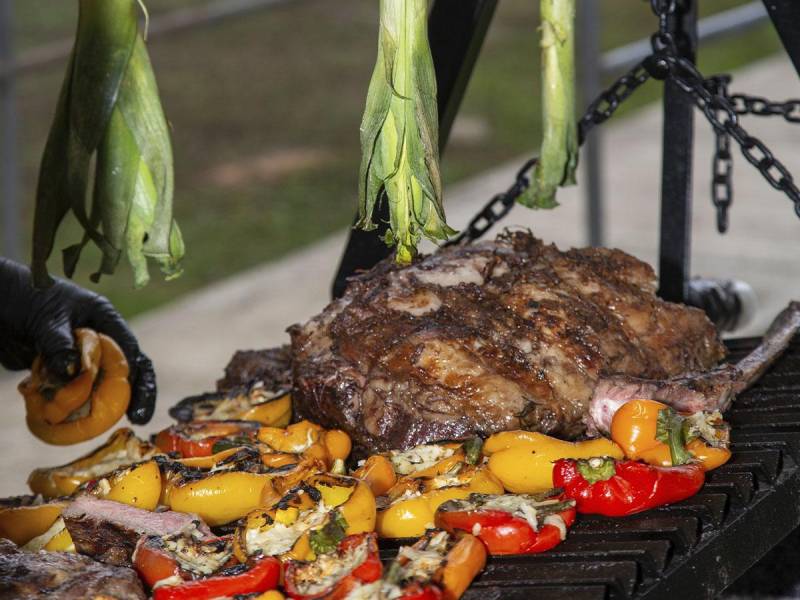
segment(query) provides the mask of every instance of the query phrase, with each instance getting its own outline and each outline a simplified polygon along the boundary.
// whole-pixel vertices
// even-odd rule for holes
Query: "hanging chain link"
[[[800,98],[775,103],[763,97],[740,94],[728,94],[729,76],[721,75],[705,78],[690,61],[679,54],[675,38],[670,31],[669,20],[677,10],[678,0],[650,0],[651,7],[658,20],[658,30],[651,38],[653,53],[635,65],[595,99],[578,122],[579,143],[583,144],[589,132],[596,126],[609,119],[626,99],[650,78],[662,80],[669,78],[688,94],[710,123],[715,133],[715,148],[711,189],[712,201],[716,209],[718,230],[723,233],[728,229],[728,210],[733,200],[731,138],[737,143],[748,162],[756,168],[772,187],[785,193],[794,204],[795,213],[800,217],[800,192],[789,171],[758,138],[749,134],[739,123],[739,115],[782,116],[789,122],[800,123]],[[478,239],[511,211],[517,198],[530,186],[530,171],[539,159],[535,157],[528,160],[518,172],[513,183],[505,192],[495,195],[479,212],[459,235],[447,242],[445,246],[467,243]]]

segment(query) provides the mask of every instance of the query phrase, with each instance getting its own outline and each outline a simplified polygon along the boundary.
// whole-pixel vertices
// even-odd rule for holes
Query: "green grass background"
[[[127,266],[95,286],[87,279],[100,258],[96,252],[87,252],[75,280],[108,296],[126,316],[135,315],[254,265],[270,261],[351,223],[355,208],[356,180],[359,158],[358,127],[376,50],[377,0],[297,0],[286,5],[225,21],[217,26],[151,39],[149,46],[168,119],[172,127],[176,170],[175,209],[187,244],[184,276],[168,283],[151,267],[152,282],[144,290],[134,291]],[[456,138],[447,150],[442,169],[446,185],[533,150],[537,147],[540,129],[536,0],[502,0],[460,113],[485,131],[483,136]],[[27,251],[38,164],[65,64],[59,64],[23,78],[18,85],[21,176]],[[75,0],[12,0],[15,17],[15,41],[18,52],[72,35],[77,13]],[[256,178],[223,185],[208,176],[216,167],[299,149],[327,153],[329,160],[268,181]],[[781,46],[769,24],[735,38],[701,47],[699,60],[704,73],[728,71],[777,51]],[[650,35],[657,23],[643,0],[579,0],[602,2],[602,46],[607,49]],[[660,84],[648,83],[619,111],[620,116],[660,97]],[[151,16],[206,0],[148,0]],[[744,3],[740,0],[701,1],[702,15]],[[65,247],[80,237],[74,223],[66,223],[57,248]],[[54,273],[62,272],[58,252],[49,263]]]

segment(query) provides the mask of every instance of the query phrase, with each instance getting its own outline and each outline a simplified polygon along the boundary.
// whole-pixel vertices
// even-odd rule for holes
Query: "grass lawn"
[[[132,291],[132,279],[126,268],[95,286],[129,316],[161,304],[221,278],[282,255],[349,224],[355,209],[356,179],[359,159],[358,128],[376,48],[377,1],[371,0],[299,0],[282,6],[226,21],[222,25],[150,40],[149,46],[173,134],[176,163],[176,211],[187,244],[184,276],[166,284],[152,268],[152,283],[142,291]],[[529,0],[502,0],[461,111],[465,119],[447,150],[443,166],[445,183],[452,183],[536,148],[540,131],[536,2]],[[19,84],[20,140],[26,233],[30,230],[36,173],[64,64],[25,77]],[[13,0],[17,21],[16,45],[21,50],[72,34],[77,3],[47,0]],[[769,25],[737,38],[701,48],[700,63],[704,73],[726,71],[776,51],[780,46]],[[603,47],[610,48],[649,35],[656,25],[647,2],[628,0],[603,0]],[[620,112],[628,112],[659,97],[661,85],[649,83]],[[199,3],[191,0],[148,0],[151,16],[179,6]],[[88,277],[100,257],[87,251],[75,280],[91,287]],[[79,237],[74,224],[68,224],[57,248],[67,246]],[[719,10],[743,3],[732,0],[701,3]],[[60,273],[60,256],[51,258],[51,270]]]

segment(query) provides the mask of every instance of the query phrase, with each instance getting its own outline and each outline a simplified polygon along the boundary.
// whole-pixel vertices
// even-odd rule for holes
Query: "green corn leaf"
[[[375,228],[373,220],[374,207],[384,188],[389,208],[390,220],[385,243],[397,246],[396,259],[402,263],[409,263],[417,253],[416,248],[423,236],[433,240],[445,240],[456,231],[447,226],[444,215],[439,167],[438,134],[435,73],[427,36],[427,0],[381,0],[380,9],[381,17],[377,60],[370,84],[361,129],[362,160],[359,181],[360,202],[358,227],[367,230]]]
[[[82,241],[63,250],[65,274],[72,276],[84,246],[91,240],[101,250],[103,257],[99,270],[91,278],[96,282],[102,274],[113,274],[122,255],[126,255],[133,269],[135,286],[140,287],[149,280],[147,258],[156,259],[168,279],[181,274],[180,261],[184,253],[183,239],[173,217],[173,161],[168,126],[160,104],[157,87],[138,22],[138,0],[81,0],[77,37],[40,171],[34,234],[33,272],[38,286],[49,282],[45,263],[52,251],[56,232],[64,216],[70,209],[84,229]],[[91,212],[87,216],[86,205],[91,200]]]
[[[578,158],[578,136],[575,112],[575,79],[574,44],[575,0],[541,0],[541,47],[543,122],[544,130],[539,160],[535,168],[530,187],[519,199],[520,203],[533,208],[552,208],[556,206],[556,191],[559,186],[574,184]]]

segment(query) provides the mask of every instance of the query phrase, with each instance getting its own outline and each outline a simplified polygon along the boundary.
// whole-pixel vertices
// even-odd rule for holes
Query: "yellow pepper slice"
[[[344,460],[349,456],[352,445],[349,435],[339,430],[325,430],[320,425],[304,420],[284,428],[272,427],[262,427],[258,433],[258,440],[276,452],[290,454],[299,454],[307,458],[323,460],[329,469],[337,459]]]
[[[363,465],[353,472],[353,476],[364,481],[368,485],[375,496],[381,496],[385,494],[394,486],[397,481],[397,477],[391,462],[383,455],[373,455],[366,459]]]
[[[483,453],[489,456],[488,466],[492,473],[500,480],[507,491],[514,493],[533,493],[553,488],[552,470],[554,461],[566,458],[578,459],[605,456],[621,459],[625,456],[621,448],[608,439],[600,438],[579,442],[566,442],[540,433],[527,431],[510,431],[495,434],[489,437],[484,444]]]
[[[34,538],[46,532],[60,516],[66,506],[66,502],[51,502],[38,505],[19,506],[0,509],[0,537],[8,539],[21,546],[27,543]]]
[[[46,543],[43,549],[47,551],[56,552],[75,552],[75,545],[68,530],[64,528]]]

